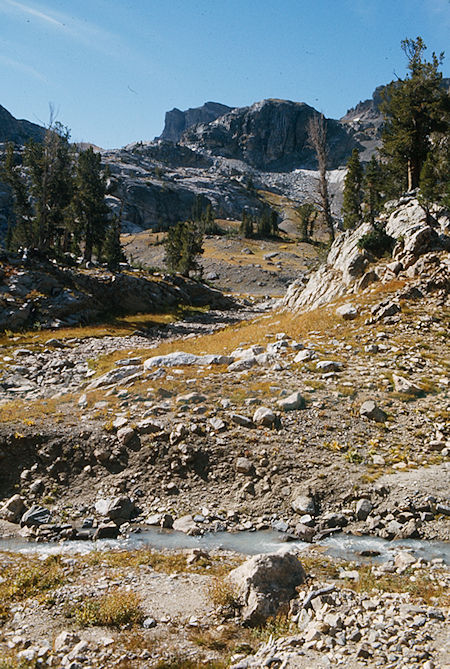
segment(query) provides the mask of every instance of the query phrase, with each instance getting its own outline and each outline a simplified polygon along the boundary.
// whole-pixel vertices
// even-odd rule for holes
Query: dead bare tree
[[[328,152],[327,143],[327,128],[325,118],[322,114],[312,116],[309,120],[307,128],[308,134],[308,142],[315,151],[317,159],[319,174],[318,185],[319,205],[322,211],[325,222],[329,230],[331,241],[334,241],[334,230],[328,186],[327,173]]]

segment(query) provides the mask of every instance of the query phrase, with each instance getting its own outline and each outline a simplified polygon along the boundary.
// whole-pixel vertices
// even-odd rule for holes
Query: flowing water
[[[83,541],[69,541],[58,543],[34,543],[21,539],[0,539],[0,550],[24,553],[38,553],[43,555],[85,553],[95,550],[109,550],[117,548],[131,550],[147,548],[162,549],[184,549],[201,548],[206,550],[215,549],[229,550],[249,555],[295,549],[308,550],[312,544],[299,541],[285,542],[283,534],[272,530],[231,532],[206,533],[202,536],[191,536],[180,532],[150,528],[138,533],[133,533],[128,537],[115,540]],[[438,541],[414,540],[387,541],[377,537],[340,534],[333,535],[318,542],[328,554],[347,560],[364,561],[364,554],[369,554],[369,559],[376,562],[387,562],[398,550],[408,550],[418,558],[423,558],[429,561],[433,559],[441,559],[450,566],[450,544]]]

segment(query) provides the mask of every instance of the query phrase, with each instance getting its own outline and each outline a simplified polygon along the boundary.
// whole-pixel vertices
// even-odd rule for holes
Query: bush
[[[387,234],[382,226],[378,225],[370,232],[362,236],[358,241],[357,245],[359,249],[368,251],[377,257],[381,257],[387,253],[391,252],[395,242],[395,239]]]
[[[209,586],[208,593],[211,600],[216,607],[224,610],[233,611],[239,608],[238,596],[237,594],[236,587],[224,576],[213,578]]]
[[[140,597],[132,591],[118,590],[118,591],[96,598],[86,600],[72,612],[76,622],[83,627],[91,626],[126,627],[131,627],[141,623],[144,617],[144,613],[142,609]]]

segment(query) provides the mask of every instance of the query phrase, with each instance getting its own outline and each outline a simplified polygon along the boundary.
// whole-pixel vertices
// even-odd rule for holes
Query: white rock
[[[0,517],[12,523],[18,523],[25,511],[26,507],[24,498],[18,494],[15,494],[6,501],[4,505],[0,509]]]
[[[128,423],[128,419],[123,416],[118,416],[113,422],[113,428],[117,430],[124,427]]]
[[[264,407],[259,407],[255,412],[253,416],[253,422],[258,425],[262,425],[268,427],[274,424],[276,417],[272,410],[268,408]]]
[[[116,384],[117,383],[132,376],[135,377],[143,372],[143,367],[139,365],[130,365],[132,366],[120,367],[112,370],[99,377],[89,384],[88,389],[95,389],[103,386]]]
[[[177,404],[187,404],[200,403],[206,401],[206,396],[196,392],[192,392],[187,394],[177,396],[176,401]]]
[[[303,397],[298,390],[289,396],[278,401],[278,406],[284,411],[289,411],[294,410],[301,409],[305,408],[306,403]]]
[[[246,349],[240,347],[236,349],[230,354],[232,358],[236,359],[247,358],[245,357],[251,358],[264,352],[264,347],[259,345],[254,345]]]
[[[316,356],[315,352],[309,349],[305,349],[298,352],[294,358],[293,362],[296,363],[305,362],[309,361],[315,357],[317,357]]]
[[[315,503],[313,498],[307,495],[298,495],[292,500],[291,505],[292,509],[297,513],[304,514],[310,514],[315,515],[316,510]]]
[[[126,445],[132,441],[136,436],[135,430],[130,427],[126,426],[124,427],[123,427],[117,431],[117,437],[120,442],[124,445]]]
[[[353,305],[349,304],[344,304],[346,305],[342,305],[336,309],[336,314],[340,316],[345,320],[351,320],[355,319],[358,315],[358,311]]]
[[[420,393],[421,389],[416,385],[407,379],[399,375],[393,374],[392,378],[394,385],[395,390],[402,393],[415,395]]]
[[[232,372],[237,372],[249,370],[257,364],[257,361],[255,356],[251,357],[247,357],[239,359],[233,362],[227,367],[227,371]]]
[[[144,361],[144,369],[147,370],[157,367],[174,367],[194,365],[203,366],[213,364],[217,364],[221,365],[225,364],[229,364],[234,361],[230,356],[216,355],[203,355],[201,356],[189,353],[179,351],[161,356],[154,356]]]
[[[86,394],[82,394],[79,398],[78,402],[78,406],[81,408],[85,408],[86,407],[88,403],[87,396]]]
[[[237,568],[230,572],[228,579],[236,588],[242,607],[241,613],[245,623],[252,626],[264,623],[268,616],[276,614],[281,604],[288,601],[294,596],[296,587],[305,581],[306,574],[296,555],[292,553],[277,553],[273,554],[257,555],[249,559]]]
[[[316,363],[316,369],[324,373],[332,372],[333,371],[338,372],[342,370],[343,364],[340,362],[329,360],[323,360]]]

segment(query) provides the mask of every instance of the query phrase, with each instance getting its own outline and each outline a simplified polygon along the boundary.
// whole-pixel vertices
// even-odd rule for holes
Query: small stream
[[[162,549],[183,549],[202,548],[206,550],[217,549],[229,550],[248,555],[295,549],[307,551],[311,544],[300,541],[284,541],[285,535],[273,530],[207,533],[202,536],[192,536],[171,530],[164,530],[157,528],[148,528],[139,533],[134,533],[125,538],[113,540],[83,541],[67,541],[59,543],[35,543],[20,539],[0,539],[0,550],[24,553],[38,553],[44,556],[55,554],[85,554],[92,551],[118,549],[134,550],[147,548]],[[313,545],[323,547],[326,553],[345,560],[383,562],[389,561],[400,550],[408,550],[418,557],[429,561],[440,558],[445,564],[450,565],[450,544],[442,541],[410,540],[389,541],[376,537],[351,535],[340,533],[326,538]]]

